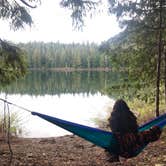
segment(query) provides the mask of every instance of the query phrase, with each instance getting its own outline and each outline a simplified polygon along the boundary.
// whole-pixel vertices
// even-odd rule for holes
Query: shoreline
[[[30,68],[27,70],[32,71],[48,71],[63,72],[70,72],[79,71],[77,72],[82,71],[103,71],[108,72],[113,70],[110,68],[105,67],[107,68],[76,68],[70,67],[72,68],[68,67],[61,67],[59,68]]]

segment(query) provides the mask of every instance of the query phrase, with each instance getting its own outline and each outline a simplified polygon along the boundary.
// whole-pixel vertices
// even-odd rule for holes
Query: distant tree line
[[[26,52],[27,56],[28,63],[28,67],[34,69],[38,69],[59,68],[89,68],[87,69],[96,68],[111,68],[108,56],[101,53],[98,49],[98,45],[93,43],[79,44],[62,44],[58,42],[56,43],[32,42],[28,42],[30,43],[20,43],[19,46],[21,48]]]

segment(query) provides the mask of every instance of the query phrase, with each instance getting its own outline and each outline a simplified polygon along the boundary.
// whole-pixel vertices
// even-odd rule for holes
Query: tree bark
[[[159,31],[158,46],[158,50],[157,65],[157,72],[156,87],[156,116],[159,116],[159,110],[160,94],[160,78],[161,80],[160,76],[161,68],[161,64],[162,48],[162,6],[163,8],[162,0],[160,0],[160,9],[159,13],[160,11],[159,16]]]
[[[166,102],[166,53],[165,51],[164,58],[164,84],[165,98],[165,104]]]

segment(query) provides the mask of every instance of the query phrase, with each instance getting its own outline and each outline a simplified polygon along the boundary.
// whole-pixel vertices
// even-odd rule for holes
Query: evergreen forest
[[[28,67],[31,69],[44,69],[65,68],[85,69],[100,68],[110,68],[111,66],[108,56],[101,53],[98,48],[98,45],[93,43],[79,44],[71,43],[73,44],[64,44],[57,42],[58,43],[30,42],[28,43],[21,43],[17,46],[26,52],[26,58],[28,62]]]

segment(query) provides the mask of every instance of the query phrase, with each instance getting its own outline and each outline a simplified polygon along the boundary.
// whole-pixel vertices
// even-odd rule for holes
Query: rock
[[[27,157],[29,158],[33,157],[33,154],[31,153],[27,153]]]

